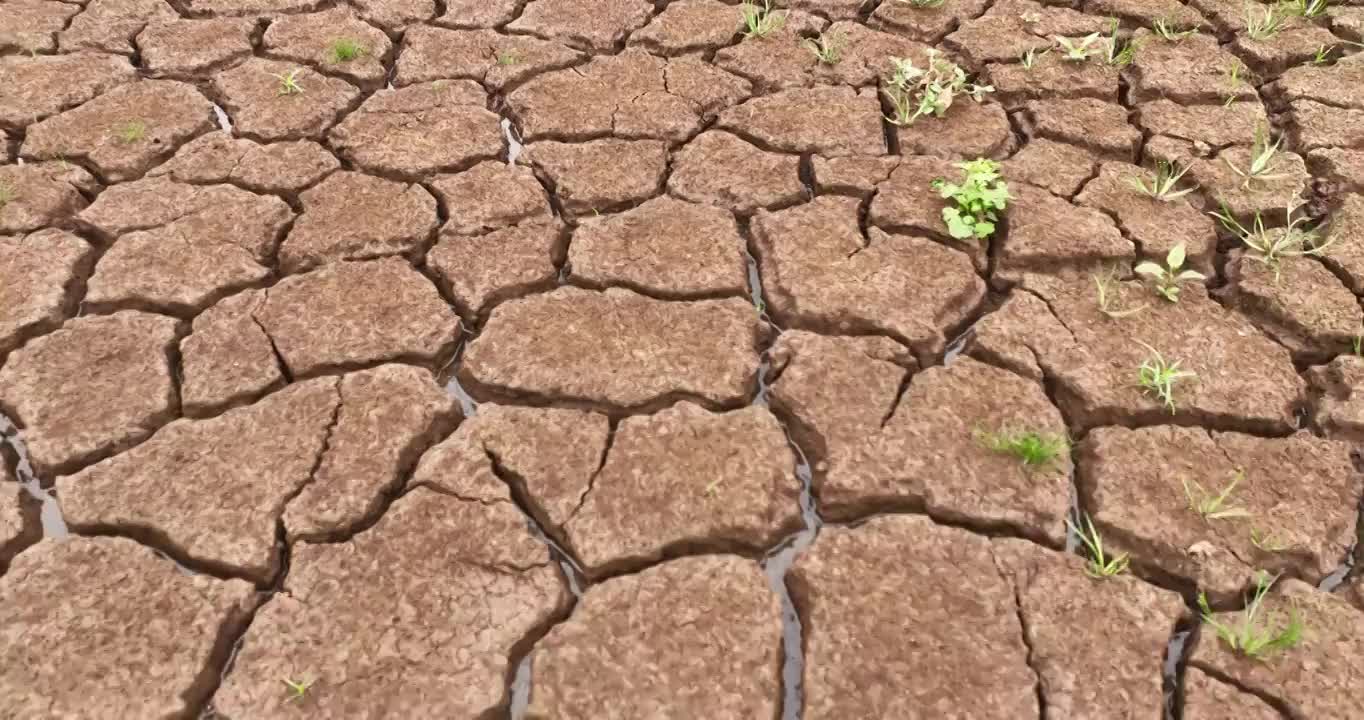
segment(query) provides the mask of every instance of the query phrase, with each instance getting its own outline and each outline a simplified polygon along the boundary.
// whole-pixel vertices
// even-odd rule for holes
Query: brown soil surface
[[[734,718],[738,719],[1356,718],[1361,700],[1364,379],[1364,0],[1339,0],[1253,39],[1245,0],[246,0],[0,0],[0,718]],[[1259,572],[1278,577],[1264,602],[1301,611],[1303,638],[1262,663],[1233,656],[1215,629],[1243,611]],[[968,162],[997,161],[1004,207],[979,224],[959,222]],[[1304,244],[1259,249],[1212,216],[1223,204],[1237,222]],[[1089,520],[1121,572],[1101,579],[1075,528]],[[916,84],[934,61],[940,90],[961,80],[981,90],[921,99]],[[1188,271],[1176,293],[1150,270],[1179,249]],[[1142,191],[1164,162],[1183,174],[1164,200]],[[901,121],[895,85],[904,89],[914,121]],[[1160,20],[1189,35],[1159,37]]]

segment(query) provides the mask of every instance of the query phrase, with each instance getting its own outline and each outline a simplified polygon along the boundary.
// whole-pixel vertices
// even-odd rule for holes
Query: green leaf
[[[1167,258],[1167,265],[1171,271],[1177,270],[1183,265],[1186,254],[1185,243],[1179,243],[1169,251]]]
[[[1154,263],[1147,261],[1139,264],[1134,268],[1134,272],[1144,275],[1150,276],[1159,279],[1165,275],[1165,269]]]

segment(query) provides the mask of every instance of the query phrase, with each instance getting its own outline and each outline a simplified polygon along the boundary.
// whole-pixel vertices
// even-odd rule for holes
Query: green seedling
[[[1364,335],[1356,335],[1352,340],[1352,350],[1354,355],[1358,357],[1364,357]]]
[[[308,693],[315,682],[314,680],[303,680],[297,681],[287,678],[283,678],[282,681],[286,686],[287,689],[286,702],[300,702],[306,699]]]
[[[523,59],[520,52],[514,49],[499,50],[495,56],[496,63],[500,66],[509,66],[519,64]]]
[[[786,20],[786,13],[772,10],[771,0],[765,0],[761,6],[751,0],[747,0],[739,6],[745,29],[744,34],[745,38],[763,38],[783,27]]]
[[[1167,41],[1174,42],[1179,42],[1186,38],[1198,33],[1197,27],[1186,30],[1179,30],[1172,20],[1163,17],[1156,20],[1153,26],[1154,33],[1159,37]]]
[[[1035,66],[1036,62],[1046,55],[1050,52],[1050,48],[1038,52],[1037,49],[1030,49],[1023,54],[1020,58],[1020,63],[1024,69],[1030,70]]]
[[[1252,527],[1249,533],[1249,537],[1252,545],[1264,552],[1271,553],[1278,553],[1288,549],[1289,544],[1278,539],[1269,532]]]
[[[1322,16],[1328,11],[1329,0],[1283,0],[1278,7],[1283,14],[1308,18],[1317,18]]]
[[[952,237],[964,240],[973,238],[980,240],[990,237],[994,232],[999,212],[1005,210],[1010,199],[1007,183],[1000,178],[998,162],[987,159],[979,159],[953,165],[963,171],[964,178],[961,184],[949,183],[940,177],[932,182],[932,188],[940,193],[940,197],[954,202],[942,210],[942,217]]]
[[[1251,151],[1251,161],[1249,167],[1241,168],[1236,166],[1223,154],[1224,161],[1230,169],[1244,180],[1242,187],[1248,187],[1254,182],[1265,182],[1288,177],[1284,174],[1274,174],[1270,172],[1282,144],[1283,138],[1271,141],[1269,130],[1261,124],[1256,130]]]
[[[1286,16],[1279,6],[1257,6],[1251,3],[1247,3],[1246,10],[1246,33],[1249,38],[1256,41],[1263,41],[1271,39],[1284,27]]]
[[[1153,281],[1153,288],[1169,302],[1178,303],[1182,283],[1202,281],[1206,279],[1204,275],[1196,271],[1183,269],[1186,253],[1185,244],[1181,242],[1167,253],[1165,268],[1154,262],[1146,261],[1138,264],[1134,269],[1137,274],[1146,276]]]
[[[114,134],[117,139],[124,144],[130,144],[138,142],[145,138],[146,130],[146,124],[140,121],[131,121],[117,126],[114,130]]]
[[[1253,515],[1244,508],[1228,504],[1235,489],[1245,477],[1244,472],[1238,469],[1234,474],[1231,482],[1215,495],[1210,494],[1195,480],[1183,479],[1183,487],[1190,509],[1197,513],[1206,521],[1239,518],[1248,518]]]
[[[0,211],[17,197],[17,191],[8,181],[0,181]]]
[[[1118,67],[1124,67],[1130,64],[1133,59],[1138,48],[1137,40],[1133,38],[1125,41],[1119,36],[1119,22],[1115,19],[1110,19],[1110,35],[1104,39],[1105,61],[1110,65]]]
[[[1069,451],[1070,445],[1068,439],[1062,434],[1003,430],[995,433],[978,428],[972,434],[978,444],[992,452],[1009,455],[1018,458],[1026,468],[1037,468],[1050,464]]]
[[[943,116],[959,95],[967,95],[979,103],[985,94],[995,91],[992,86],[970,83],[963,69],[946,58],[936,49],[929,49],[926,68],[917,67],[911,58],[890,57],[892,69],[890,76],[885,79],[883,93],[893,107],[893,115],[887,116],[888,121],[898,126],[910,126],[924,115]]]
[[[1229,106],[1235,102],[1239,96],[1239,92],[1244,82],[1243,76],[1248,70],[1244,64],[1237,60],[1232,63],[1227,69],[1225,73],[1225,85],[1227,89],[1227,95],[1225,99],[1224,106]]]
[[[331,63],[342,63],[356,59],[367,53],[366,48],[354,39],[344,38],[333,39],[328,48],[328,55]]]
[[[1150,177],[1149,184],[1140,177],[1134,176],[1129,178],[1130,184],[1138,191],[1154,199],[1164,202],[1171,202],[1191,193],[1195,188],[1176,189],[1178,183],[1187,172],[1187,168],[1180,168],[1177,163],[1172,163],[1161,160],[1157,161],[1156,168]]]
[[[814,55],[818,62],[828,65],[836,65],[841,59],[841,53],[846,44],[846,35],[838,31],[832,31],[821,34],[817,39],[807,39],[801,44]]]
[[[935,8],[943,6],[946,0],[896,0],[903,4],[909,4],[918,8]]]
[[[1261,571],[1256,578],[1256,589],[1236,625],[1226,624],[1220,621],[1210,607],[1205,593],[1200,593],[1198,600],[1202,622],[1212,628],[1230,650],[1252,660],[1266,661],[1273,654],[1296,647],[1302,640],[1304,625],[1297,608],[1292,606],[1288,611],[1286,622],[1276,622],[1263,607],[1264,599],[1278,576],[1271,578]]]
[[[717,497],[719,488],[723,478],[717,478],[707,484],[703,491],[706,497],[711,498]]]
[[[1145,304],[1130,308],[1120,309],[1116,307],[1114,299],[1114,290],[1118,282],[1117,269],[1111,268],[1107,271],[1093,276],[1096,287],[1098,307],[1103,314],[1112,319],[1117,319],[1133,315],[1147,308]]]
[[[1322,240],[1316,230],[1304,227],[1307,217],[1302,215],[1295,216],[1296,207],[1286,209],[1284,227],[1266,228],[1263,217],[1257,212],[1250,228],[1245,227],[1232,214],[1224,203],[1219,210],[1211,214],[1218,219],[1227,230],[1237,236],[1248,252],[1245,257],[1263,264],[1272,270],[1276,283],[1280,278],[1282,262],[1286,258],[1306,256],[1321,256],[1336,240],[1335,236]]]
[[[1062,59],[1072,62],[1085,62],[1090,56],[1099,53],[1101,48],[1091,47],[1102,38],[1100,33],[1093,33],[1082,38],[1074,39],[1056,35],[1055,39],[1064,52]]]
[[[1155,396],[1172,415],[1177,411],[1175,399],[1175,386],[1183,381],[1196,378],[1196,373],[1180,369],[1181,361],[1167,362],[1159,352],[1149,345],[1137,341],[1151,353],[1141,364],[1138,369],[1138,386],[1145,394]]]
[[[1117,575],[1127,570],[1130,562],[1128,554],[1124,553],[1110,558],[1104,550],[1102,538],[1095,528],[1090,517],[1086,514],[1083,518],[1084,527],[1079,527],[1067,519],[1067,525],[1078,537],[1088,551],[1088,557],[1085,569],[1086,574],[1095,579],[1106,579]]]
[[[298,83],[298,76],[301,70],[297,68],[283,74],[270,74],[279,81],[277,95],[288,95],[303,94],[304,88]]]
[[[1329,63],[1332,57],[1330,57],[1336,46],[1334,45],[1323,45],[1318,48],[1310,62],[1312,65],[1319,66]]]

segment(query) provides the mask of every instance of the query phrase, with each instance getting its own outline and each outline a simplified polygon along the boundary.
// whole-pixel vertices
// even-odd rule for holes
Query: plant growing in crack
[[[1244,257],[1266,265],[1273,273],[1276,284],[1280,278],[1283,259],[1304,256],[1321,256],[1336,240],[1335,236],[1323,240],[1314,228],[1307,228],[1304,224],[1308,218],[1304,215],[1294,216],[1298,206],[1286,209],[1284,227],[1266,228],[1262,215],[1257,212],[1250,228],[1246,227],[1237,220],[1226,205],[1222,204],[1219,210],[1211,214],[1219,220],[1225,228],[1239,239],[1247,251]]]
[[[1161,354],[1148,344],[1138,341],[1150,354],[1144,359],[1138,369],[1138,378],[1137,385],[1145,394],[1153,396],[1173,415],[1177,410],[1175,399],[1175,386],[1187,380],[1196,379],[1196,372],[1182,370],[1180,361],[1167,362]]]
[[[1071,62],[1083,62],[1101,51],[1099,47],[1093,47],[1095,43],[1099,42],[1101,36],[1098,32],[1077,39],[1060,36],[1054,38],[1063,51],[1062,59]]]
[[[1020,58],[1020,63],[1023,68],[1030,71],[1035,66],[1037,61],[1044,57],[1050,52],[1050,48],[1038,52],[1034,47],[1025,52]]]
[[[1256,588],[1236,624],[1223,623],[1211,609],[1205,593],[1200,593],[1198,599],[1202,622],[1212,628],[1220,640],[1224,642],[1231,651],[1252,660],[1264,661],[1274,654],[1296,647],[1302,640],[1304,624],[1297,607],[1289,607],[1285,621],[1278,622],[1264,606],[1264,600],[1278,576],[1270,577],[1262,571],[1256,575]]]
[[[1173,20],[1166,17],[1161,17],[1155,21],[1152,28],[1154,33],[1159,37],[1170,42],[1178,42],[1198,33],[1197,27],[1192,28],[1185,30],[1180,30]]]
[[[1273,141],[1267,127],[1260,125],[1256,129],[1251,150],[1251,160],[1249,166],[1245,168],[1237,167],[1224,153],[1223,158],[1224,162],[1230,169],[1244,180],[1241,187],[1248,188],[1253,182],[1266,182],[1289,177],[1285,174],[1277,174],[1270,172],[1282,145],[1283,137]]]
[[[305,91],[298,81],[298,76],[302,69],[296,68],[282,74],[270,74],[278,80],[278,86],[277,95],[290,95],[301,94]]]
[[[327,55],[330,62],[336,64],[347,62],[359,58],[367,53],[367,49],[356,40],[349,38],[338,38],[331,41],[327,50]]]
[[[1320,66],[1328,64],[1331,60],[1331,55],[1335,49],[1336,45],[1323,45],[1318,48],[1313,57],[1309,62],[1312,66]]]
[[[1284,27],[1287,17],[1280,6],[1258,6],[1252,3],[1246,3],[1246,34],[1253,41],[1265,41],[1273,38]]]
[[[805,39],[801,45],[811,52],[819,63],[830,65],[834,65],[841,61],[841,53],[847,42],[847,36],[839,30],[822,33],[818,38]]]
[[[890,58],[892,69],[890,76],[886,78],[882,92],[893,108],[893,115],[886,116],[887,120],[897,126],[911,125],[923,115],[931,114],[936,117],[942,117],[952,105],[957,95],[967,95],[977,102],[981,102],[985,94],[993,92],[993,86],[971,83],[963,69],[943,56],[937,49],[927,50],[927,67],[917,67],[911,58]]]
[[[1236,101],[1243,86],[1249,86],[1243,77],[1249,69],[1237,59],[1226,70],[1224,76],[1224,85],[1227,90],[1224,100],[1224,106],[1229,106]]]
[[[1156,168],[1149,177],[1149,182],[1137,176],[1129,176],[1129,183],[1138,191],[1154,199],[1164,202],[1170,202],[1192,193],[1197,188],[1176,189],[1179,182],[1187,172],[1187,168],[1182,168],[1176,163],[1161,160],[1156,162]]]
[[[764,0],[760,7],[754,0],[747,0],[739,6],[744,27],[744,37],[749,38],[763,38],[783,27],[786,20],[786,13],[774,11],[771,5],[771,0]]]
[[[1110,18],[1110,33],[1104,40],[1104,58],[1108,65],[1119,67],[1125,67],[1131,63],[1138,49],[1138,41],[1134,38],[1124,39],[1120,37],[1118,20]]]
[[[1137,274],[1145,276],[1151,280],[1156,291],[1169,302],[1176,303],[1179,299],[1182,283],[1206,280],[1205,275],[1196,271],[1183,269],[1186,253],[1185,244],[1181,242],[1167,253],[1165,267],[1150,261],[1141,262],[1133,269]]]
[[[998,162],[984,158],[953,164],[962,171],[964,176],[961,184],[949,183],[942,178],[935,179],[931,186],[942,198],[950,200],[955,204],[943,208],[942,217],[951,236],[958,239],[987,239],[994,233],[999,212],[1005,210],[1010,199],[1007,183],[1001,179]]]
[[[144,139],[146,134],[146,126],[144,122],[140,121],[130,121],[114,127],[113,135],[123,144],[132,144],[140,141]]]
[[[1243,470],[1239,469],[1234,472],[1231,482],[1215,495],[1208,492],[1196,481],[1186,478],[1182,480],[1185,495],[1191,510],[1197,513],[1206,521],[1239,518],[1248,518],[1253,515],[1247,510],[1239,506],[1229,505],[1233,491],[1246,478]]]
[[[1106,553],[1100,533],[1096,530],[1090,517],[1086,514],[1081,518],[1083,525],[1077,525],[1067,518],[1066,523],[1070,530],[1075,533],[1087,551],[1087,562],[1084,570],[1090,577],[1102,580],[1121,574],[1127,570],[1131,561],[1127,552],[1112,557]]]
[[[1117,308],[1116,299],[1119,277],[1117,268],[1110,268],[1100,273],[1096,273],[1093,277],[1096,288],[1098,308],[1103,314],[1112,319],[1117,319],[1133,315],[1147,308],[1145,304],[1129,308]]]
[[[1329,8],[1329,0],[1281,0],[1279,7],[1280,11],[1287,15],[1313,19],[1325,15]]]
[[[281,680],[286,687],[286,695],[285,702],[300,702],[306,699],[310,690],[315,683],[314,679],[305,678],[297,681],[290,678],[282,678]]]
[[[977,427],[973,432],[973,437],[977,444],[992,452],[1009,455],[1019,459],[1026,469],[1039,468],[1053,463],[1060,457],[1069,452],[1070,444],[1066,436],[1056,433],[1041,433],[1034,431],[1001,429],[997,432],[991,432]]]

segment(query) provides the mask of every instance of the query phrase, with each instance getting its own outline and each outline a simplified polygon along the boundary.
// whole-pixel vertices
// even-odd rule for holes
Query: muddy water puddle
[[[15,425],[7,416],[0,414],[0,439],[18,459],[15,470],[19,483],[29,495],[40,503],[40,519],[44,538],[62,539],[70,534],[63,517],[57,500],[50,490],[43,489],[40,481],[34,474],[21,433]]]

